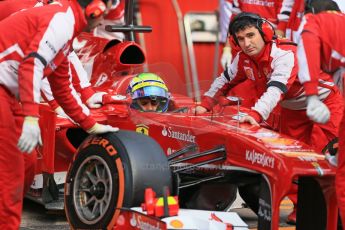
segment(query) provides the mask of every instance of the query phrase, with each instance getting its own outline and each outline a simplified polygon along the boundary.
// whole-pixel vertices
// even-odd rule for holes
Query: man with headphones
[[[267,21],[256,14],[243,12],[237,15],[230,24],[229,33],[231,42],[238,47],[241,51],[237,53],[232,62],[224,72],[219,77],[215,79],[209,90],[204,95],[201,104],[194,109],[197,114],[201,114],[211,110],[218,102],[219,98],[223,97],[231,88],[247,79],[253,81],[257,92],[247,92],[250,93],[256,93],[257,101],[248,114],[240,119],[241,123],[246,122],[259,127],[260,123],[268,118],[273,109],[280,103],[282,108],[281,117],[281,131],[314,147],[316,151],[320,152],[331,140],[337,136],[339,123],[339,119],[332,118],[328,124],[323,125],[321,129],[319,124],[314,123],[306,117],[306,97],[302,86],[297,79],[298,67],[296,53],[296,45],[290,41],[276,38],[272,27]],[[324,95],[324,102],[330,105],[336,100],[341,98],[340,94],[336,89],[333,95]],[[314,129],[325,130],[324,139],[313,137],[313,133]],[[332,111],[337,114],[336,108],[332,107]],[[305,118],[301,122],[300,117]]]
[[[279,102],[282,107],[282,131],[287,134],[305,142],[313,146],[317,151],[321,151],[328,141],[312,140],[310,143],[312,132],[305,127],[294,131],[286,128],[289,124],[294,123],[295,116],[292,120],[291,117],[301,111],[305,113],[306,107],[306,99],[303,87],[297,79],[298,68],[296,54],[297,49],[296,44],[284,39],[276,38],[272,27],[267,21],[256,14],[243,12],[238,15],[232,20],[230,28],[230,39],[232,43],[239,47],[241,51],[237,53],[233,61],[223,73],[219,77],[215,79],[209,90],[204,95],[201,104],[195,108],[195,113],[200,114],[209,111],[218,103],[218,98],[224,96],[234,86],[247,79],[252,80],[255,85],[257,100],[248,115],[242,118],[239,122],[246,122],[259,127],[259,123],[267,119],[271,112]],[[330,136],[337,136],[336,129],[329,129]],[[331,96],[335,95],[341,97],[337,90]],[[326,101],[329,99],[328,94],[323,96]],[[334,124],[328,124],[332,126],[338,127]],[[289,112],[289,116],[285,115]]]
[[[288,89],[296,79],[297,73],[297,69],[294,51],[295,47],[287,43],[280,46],[281,40],[276,38],[272,27],[267,21],[256,14],[252,13],[243,12],[234,17],[230,24],[229,31],[230,36],[229,41],[240,50],[234,58],[232,63],[226,69],[213,83],[210,88],[204,95],[201,105],[195,108],[196,113],[200,114],[210,110],[217,104],[217,100],[219,96],[224,96],[231,88],[247,79],[251,80],[255,83],[256,89],[257,102],[252,109],[250,114],[241,120],[243,122],[248,122],[259,127],[259,122],[267,119],[270,113],[280,100],[282,95],[286,93]]]
[[[220,4],[219,8],[220,14],[220,42],[225,43],[229,27],[229,23],[232,17],[242,12],[249,12],[256,13],[262,17],[266,19],[273,24],[276,32],[278,36],[284,36],[286,25],[289,19],[292,6],[295,0],[268,0],[256,1],[234,0],[220,0]],[[234,52],[232,50],[230,54],[230,48],[227,43],[224,48],[221,57],[221,63],[224,69],[226,64],[229,63],[232,55],[234,56]]]

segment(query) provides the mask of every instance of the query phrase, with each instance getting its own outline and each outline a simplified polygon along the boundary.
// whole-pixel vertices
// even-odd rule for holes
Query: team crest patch
[[[250,80],[255,80],[254,76],[253,69],[249,67],[245,67],[244,65],[244,70],[247,78],[252,79]]]
[[[143,124],[140,124],[136,125],[136,132],[143,134],[148,136],[149,134],[149,127]]]
[[[263,68],[263,72],[266,77],[267,77],[269,73],[268,68]]]

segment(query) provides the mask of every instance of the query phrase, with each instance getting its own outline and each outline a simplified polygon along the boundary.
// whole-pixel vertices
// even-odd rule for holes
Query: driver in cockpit
[[[145,72],[137,75],[132,79],[129,85],[127,92],[130,93],[132,100],[131,108],[144,112],[165,112],[168,110],[170,99],[170,94],[166,85],[164,81],[157,75],[153,73]]]

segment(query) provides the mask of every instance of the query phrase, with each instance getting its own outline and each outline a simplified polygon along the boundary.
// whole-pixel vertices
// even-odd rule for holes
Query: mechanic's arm
[[[75,52],[76,51],[71,51],[68,56],[68,60],[70,63],[71,70],[72,76],[72,80],[74,87],[81,96],[84,103],[88,97],[89,98],[94,92],[89,81],[87,74],[79,58]]]
[[[307,99],[307,110],[306,112],[308,117],[315,122],[324,124],[329,120],[330,116],[330,112],[327,106],[319,99],[318,94],[318,76],[321,71],[320,66],[320,58],[321,42],[318,36],[312,32],[312,28],[310,31],[303,31],[300,39],[298,45],[298,52],[299,58],[298,62],[300,67],[299,72],[299,80],[303,85],[306,93]]]
[[[220,32],[221,36],[220,37],[220,42],[225,43],[227,42],[228,32],[230,20],[233,14],[233,4],[232,0],[221,0],[219,6],[219,14]]]
[[[41,84],[41,95],[44,101],[48,103],[51,107],[52,109],[56,109],[59,106],[55,100],[52,93],[49,83],[47,78],[46,77],[42,79]]]
[[[240,63],[240,53],[237,53],[233,61],[218,78],[215,79],[211,85],[208,91],[204,94],[200,105],[195,108],[195,113],[200,114],[209,111],[218,103],[218,98],[226,96],[227,94],[233,87],[247,79],[244,73],[242,68],[240,68],[241,64]]]
[[[248,115],[252,118],[244,117],[242,121],[257,125],[262,121],[267,119],[272,111],[281,100],[283,95],[283,94],[287,93],[288,90],[297,77],[297,60],[292,51],[287,51],[279,57],[272,61],[273,65],[273,71],[271,75],[270,79],[267,84],[267,88],[266,92],[262,95],[251,109]],[[256,123],[251,121],[254,119]]]
[[[285,37],[285,33],[290,16],[294,3],[295,5],[295,0],[283,0],[281,1],[276,1],[277,4],[276,5],[278,14],[277,16],[278,20],[277,27],[275,31],[277,36],[281,37]]]
[[[72,80],[74,88],[78,91],[81,96],[82,101],[90,108],[99,108],[102,106],[103,102],[103,96],[107,94],[106,92],[95,92],[92,88],[88,78],[87,73],[84,68],[79,58],[73,50],[68,57],[69,62],[70,60],[71,66]]]
[[[79,96],[74,92],[70,86],[71,83],[68,75],[69,69],[69,63],[66,57],[65,59],[52,74],[48,76],[48,80],[50,84],[54,97],[67,115],[77,123],[86,131],[93,134],[96,133],[100,133],[117,131],[119,129],[106,125],[102,125],[97,123],[90,115],[87,109],[82,103]]]
[[[41,24],[38,24],[36,28],[37,32],[35,38],[34,36],[23,54],[24,57],[18,68],[18,74],[19,96],[23,111],[23,115],[25,116],[21,135],[18,142],[18,148],[23,152],[30,152],[35,148],[37,144],[42,144],[39,125],[38,123],[41,81],[43,77],[44,70],[48,64],[56,57],[56,50],[60,50],[67,43],[69,35],[64,31],[58,30],[59,26],[58,23],[50,23],[48,27],[45,23]]]
[[[219,18],[220,28],[220,42],[225,44],[224,45],[222,52],[220,61],[223,68],[225,71],[226,66],[230,64],[231,60],[231,50],[230,45],[227,38],[228,38],[228,32],[230,20],[232,16],[233,6],[233,2],[230,0],[220,0],[219,11],[220,16],[219,14],[220,20]]]
[[[311,32],[307,31],[303,31],[299,40],[297,50],[299,69],[298,76],[299,80],[304,87],[307,95],[318,95],[318,88],[319,81],[318,77],[321,71],[320,54],[321,47],[320,40],[317,35]]]
[[[41,90],[42,94],[41,95],[45,102],[47,102],[49,105],[56,113],[58,115],[61,117],[69,119],[73,122],[74,122],[64,111],[55,99],[52,92],[47,76],[42,81]],[[75,90],[72,84],[70,85],[73,95],[77,95],[77,98],[79,98],[79,96]],[[82,103],[83,110],[89,113],[88,108],[83,104]]]

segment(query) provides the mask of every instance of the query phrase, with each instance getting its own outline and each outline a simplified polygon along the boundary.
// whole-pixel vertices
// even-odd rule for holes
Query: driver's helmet
[[[167,86],[161,78],[157,75],[153,73],[145,72],[146,73],[141,73],[134,77],[129,84],[128,91],[131,95],[132,101],[131,107],[138,110],[143,111],[148,111],[163,112],[167,111],[170,97]],[[151,103],[155,108],[155,110],[146,110],[141,102],[146,103]]]

